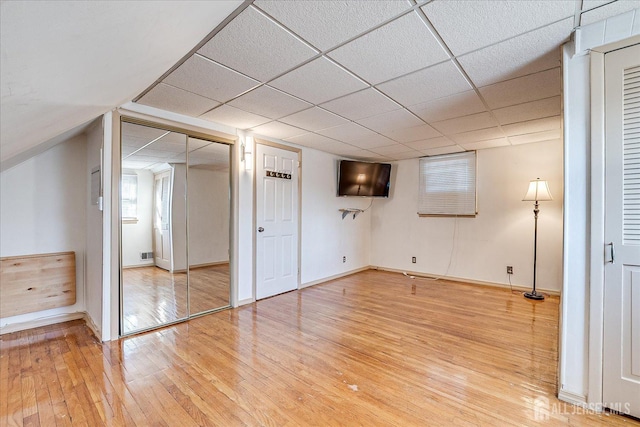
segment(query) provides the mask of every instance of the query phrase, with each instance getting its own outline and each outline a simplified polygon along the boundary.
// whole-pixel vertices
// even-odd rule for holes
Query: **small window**
[[[418,215],[453,216],[475,216],[477,212],[476,207],[476,151],[421,158],[419,165],[419,202]]]
[[[122,174],[122,197],[121,201],[122,211],[122,220],[137,220],[137,205],[138,183],[137,175],[133,174]]]

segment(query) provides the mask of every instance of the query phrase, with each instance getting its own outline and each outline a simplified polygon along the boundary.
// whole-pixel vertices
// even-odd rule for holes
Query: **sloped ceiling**
[[[173,66],[241,5],[241,0],[215,1],[3,1],[0,6],[1,79],[0,144],[0,158],[2,162],[88,122],[135,97]]]

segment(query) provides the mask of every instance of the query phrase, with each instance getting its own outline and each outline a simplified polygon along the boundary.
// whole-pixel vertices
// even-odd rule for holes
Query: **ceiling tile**
[[[506,125],[502,126],[505,133],[509,136],[520,135],[537,132],[559,129],[561,128],[561,119],[560,115],[555,117],[551,117]]]
[[[154,87],[141,98],[137,103],[189,116],[196,117],[220,104],[218,102],[198,95],[163,83],[160,83]]]
[[[409,142],[441,136],[441,134],[430,126],[426,124],[406,128],[402,128],[385,131],[381,131],[382,134],[398,142]]]
[[[493,110],[494,115],[502,125],[513,123],[547,117],[561,115],[561,96],[556,96],[554,97],[548,98],[517,105]]]
[[[435,148],[431,149],[421,150],[424,155],[431,156],[439,155],[456,153],[465,151],[463,148],[457,145],[449,146]]]
[[[427,122],[434,122],[462,116],[482,112],[486,110],[484,105],[474,90],[470,90],[461,93],[410,106],[407,108]]]
[[[309,131],[314,131],[331,127],[346,123],[348,123],[348,121],[330,112],[324,110],[317,107],[314,107],[309,109],[298,112],[280,119],[280,121]]]
[[[562,139],[562,133],[560,129],[531,133],[517,136],[513,136],[509,137],[511,144],[515,145],[553,140]]]
[[[460,63],[476,86],[482,86],[522,76],[561,66],[561,57],[560,46],[569,39],[573,28],[573,16],[562,21],[485,48],[457,58]]]
[[[556,96],[561,94],[561,75],[560,68],[553,69],[514,79],[479,88],[481,94],[492,109],[504,107]]]
[[[366,154],[366,150],[363,150],[357,147],[352,146],[348,144],[336,141],[336,142],[324,144],[322,150],[322,151],[326,151],[335,154],[343,156],[362,155]]]
[[[369,150],[375,153],[382,155],[391,155],[399,153],[404,153],[410,151],[415,151],[401,144],[396,143],[388,146],[373,148]]]
[[[289,137],[295,136],[307,133],[305,130],[286,124],[274,121],[269,123],[265,124],[252,128],[253,132],[266,136],[279,139],[285,139]]]
[[[575,5],[573,1],[550,1],[542,0],[521,1],[517,0],[485,1],[449,0],[445,1],[434,1],[422,7],[422,9],[452,52],[457,56],[510,38],[574,15]]]
[[[393,158],[395,160],[403,160],[416,158],[423,157],[423,155],[420,151],[412,150],[410,151],[406,151],[401,153],[397,153],[389,155],[389,157]]]
[[[489,112],[484,112],[465,116],[431,123],[432,126],[443,134],[447,135],[497,126],[498,124]]]
[[[248,112],[236,108],[228,105],[221,105],[221,106],[201,116],[201,118],[211,121],[235,127],[239,129],[245,129],[269,122],[271,119]]]
[[[593,9],[587,12],[583,12],[581,15],[580,25],[586,25],[612,17],[629,11],[635,9],[640,8],[640,2],[636,0],[627,0],[623,1],[619,0],[610,2],[609,3]],[[590,2],[586,2],[583,6],[583,10],[593,6]]]
[[[264,82],[288,70],[314,56],[317,52],[308,46],[277,24],[252,7],[248,7],[217,34],[197,52],[249,76]]]
[[[355,140],[349,143],[353,145],[365,149],[371,149],[376,147],[387,146],[391,145],[395,143],[394,141],[382,135],[376,134],[364,138]]]
[[[459,144],[467,144],[475,142],[493,139],[505,138],[505,133],[499,129],[498,127],[472,131],[449,136],[449,138],[453,140]]]
[[[471,143],[463,144],[461,146],[467,150],[475,150],[493,148],[506,146],[510,145],[508,138],[498,138],[496,139],[487,140]]]
[[[448,59],[447,54],[424,23],[414,11],[331,52],[328,55],[370,83],[376,84]]]
[[[355,123],[349,123],[322,130],[317,132],[324,135],[344,142],[348,142],[360,140],[377,135],[376,133],[366,128]]]
[[[311,104],[305,102],[275,89],[266,86],[262,86],[230,102],[229,104],[240,109],[274,119],[289,115],[298,111],[311,107]]]
[[[384,95],[375,89],[369,88],[328,102],[321,105],[324,108],[335,113],[352,120],[357,120],[375,115],[380,114],[402,108],[401,106]]]
[[[377,86],[379,90],[386,94],[394,100],[406,106],[417,104],[469,90],[471,87],[465,78],[456,67],[452,61],[446,61],[446,62],[424,69]]]
[[[312,147],[322,150],[322,145],[330,145],[339,141],[329,138],[325,136],[314,133],[308,133],[288,138],[284,139],[295,144]]]
[[[378,132],[389,131],[396,129],[417,126],[424,124],[422,121],[405,109],[400,109],[356,121],[364,126]]]
[[[325,57],[321,57],[297,69],[286,74],[271,82],[270,85],[314,104],[318,104],[365,88],[368,85],[358,79]]]
[[[434,148],[444,147],[454,145],[456,144],[447,137],[437,137],[434,138],[417,141],[405,143],[403,144],[413,149],[422,151]]]
[[[266,12],[288,28],[319,49],[326,50],[339,44],[397,15],[411,6],[406,0],[394,0],[388,1],[378,0],[374,2],[352,1],[322,1],[308,0],[304,1],[276,0],[258,0],[254,4]]]
[[[260,84],[256,81],[198,55],[193,55],[163,80],[166,83],[199,95],[222,102],[224,102]]]

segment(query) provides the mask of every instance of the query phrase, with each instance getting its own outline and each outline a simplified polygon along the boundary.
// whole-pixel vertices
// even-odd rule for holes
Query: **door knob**
[[[258,232],[263,232],[264,230],[264,228],[263,227],[259,227],[258,230]]]

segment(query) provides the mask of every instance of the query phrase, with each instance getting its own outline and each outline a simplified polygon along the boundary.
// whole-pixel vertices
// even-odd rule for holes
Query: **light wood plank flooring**
[[[368,271],[235,309],[222,311],[167,328],[105,344],[98,343],[80,321],[72,322],[2,336],[0,355],[0,425],[110,425],[331,426],[524,426],[528,425],[617,426],[640,425],[631,419],[611,414],[585,414],[574,406],[561,404],[556,398],[558,298],[536,303],[506,290],[443,281],[413,280],[398,274]],[[548,399],[549,421],[535,421],[535,400]]]

